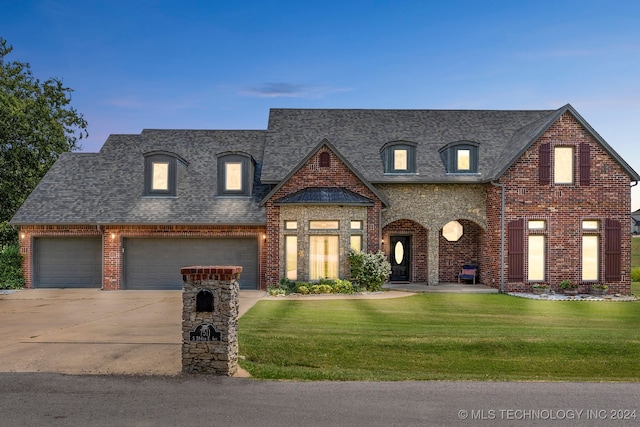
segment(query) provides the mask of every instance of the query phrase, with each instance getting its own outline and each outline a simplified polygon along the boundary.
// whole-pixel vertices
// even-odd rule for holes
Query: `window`
[[[362,235],[351,235],[350,238],[350,249],[356,252],[361,252],[362,250]]]
[[[230,162],[225,162],[225,181],[224,188],[225,192],[238,191],[242,191],[243,186],[242,173],[242,163]]]
[[[573,184],[574,168],[573,147],[561,146],[556,146],[554,149],[554,184]]]
[[[407,161],[408,155],[408,150],[406,149],[397,148],[393,150],[394,155],[393,168],[396,171],[407,171],[408,165]]]
[[[448,241],[452,242],[457,241],[462,237],[463,233],[463,226],[457,221],[450,221],[443,227],[442,232],[443,237]]]
[[[545,236],[540,234],[530,234],[528,237],[528,281],[545,281]]]
[[[297,221],[285,221],[285,229],[288,230],[296,230],[297,228]]]
[[[599,277],[598,271],[599,269],[599,235],[586,234],[582,236],[582,281],[597,281]]]
[[[540,282],[546,280],[546,237],[547,229],[545,220],[529,220],[519,219],[509,222],[508,227],[508,279],[511,281],[521,281]],[[528,268],[525,276],[525,260]]]
[[[478,174],[478,144],[470,141],[457,141],[459,142],[452,143],[440,149],[441,158],[445,166],[447,173],[458,174]]]
[[[337,230],[339,227],[339,221],[325,221],[314,220],[310,221],[309,226],[310,230]]]
[[[169,187],[169,162],[151,162],[152,172],[152,176],[151,191],[168,191]]]
[[[285,238],[285,248],[286,278],[290,280],[297,280],[297,235],[286,235]]]
[[[362,230],[363,224],[363,222],[359,220],[352,220],[350,223],[350,228],[353,230]]]
[[[176,157],[168,153],[160,153],[156,152],[145,155],[145,195],[150,196],[176,196]]]
[[[218,156],[218,195],[225,196],[249,196],[251,193],[251,185],[253,178],[253,162],[251,157],[242,153],[226,153]]]
[[[385,144],[381,151],[383,163],[385,173],[416,173],[416,159],[415,150],[416,144],[406,141],[396,142]]]
[[[464,171],[470,171],[470,149],[457,149],[456,152],[457,164],[456,169],[461,172]]]
[[[339,243],[339,236],[321,236],[310,236],[310,280],[319,280],[325,278],[334,279],[338,278],[338,273],[339,257],[338,253]]]

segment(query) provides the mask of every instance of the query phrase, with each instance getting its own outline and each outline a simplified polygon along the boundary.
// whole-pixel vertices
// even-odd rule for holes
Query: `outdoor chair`
[[[475,286],[476,282],[476,279],[478,267],[476,265],[468,264],[464,264],[462,269],[458,276],[458,283],[461,283],[461,281],[471,281]]]

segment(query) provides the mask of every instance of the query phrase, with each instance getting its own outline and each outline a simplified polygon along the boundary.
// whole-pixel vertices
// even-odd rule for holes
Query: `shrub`
[[[631,271],[631,280],[634,282],[640,282],[640,267],[633,267]]]
[[[391,272],[391,266],[382,252],[372,253],[366,253],[351,251],[349,255],[351,266],[351,279],[358,289],[365,289],[369,291],[379,291]]]
[[[12,244],[0,251],[0,289],[19,289],[24,287],[24,279],[21,270],[21,265],[22,257],[19,251],[19,244]]]
[[[300,284],[297,288],[297,292],[301,294],[307,295],[310,292],[308,287],[306,285]]]
[[[281,288],[277,285],[270,285],[272,286],[268,286],[267,291],[270,296],[273,296],[286,295],[287,293],[285,289]]]
[[[338,279],[334,281],[332,290],[334,293],[347,294],[352,294],[354,293],[354,289],[352,283],[347,280],[342,280]]]
[[[327,284],[320,284],[319,287],[320,293],[325,294],[331,293],[332,291],[332,286]]]

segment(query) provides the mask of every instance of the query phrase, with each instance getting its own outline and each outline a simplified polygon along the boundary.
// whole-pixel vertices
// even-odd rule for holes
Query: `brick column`
[[[182,372],[187,373],[203,373],[227,376],[231,376],[237,371],[238,347],[239,278],[243,267],[237,266],[199,266],[182,268],[183,282],[183,299],[182,332],[183,337],[182,352]]]

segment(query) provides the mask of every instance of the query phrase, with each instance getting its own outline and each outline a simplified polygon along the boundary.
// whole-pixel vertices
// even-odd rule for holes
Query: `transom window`
[[[381,152],[385,173],[416,173],[416,156],[415,152],[416,148],[416,144],[406,141],[396,141],[385,145],[382,149]]]
[[[309,229],[312,230],[337,230],[339,227],[339,221],[329,220],[312,220],[309,224]]]

